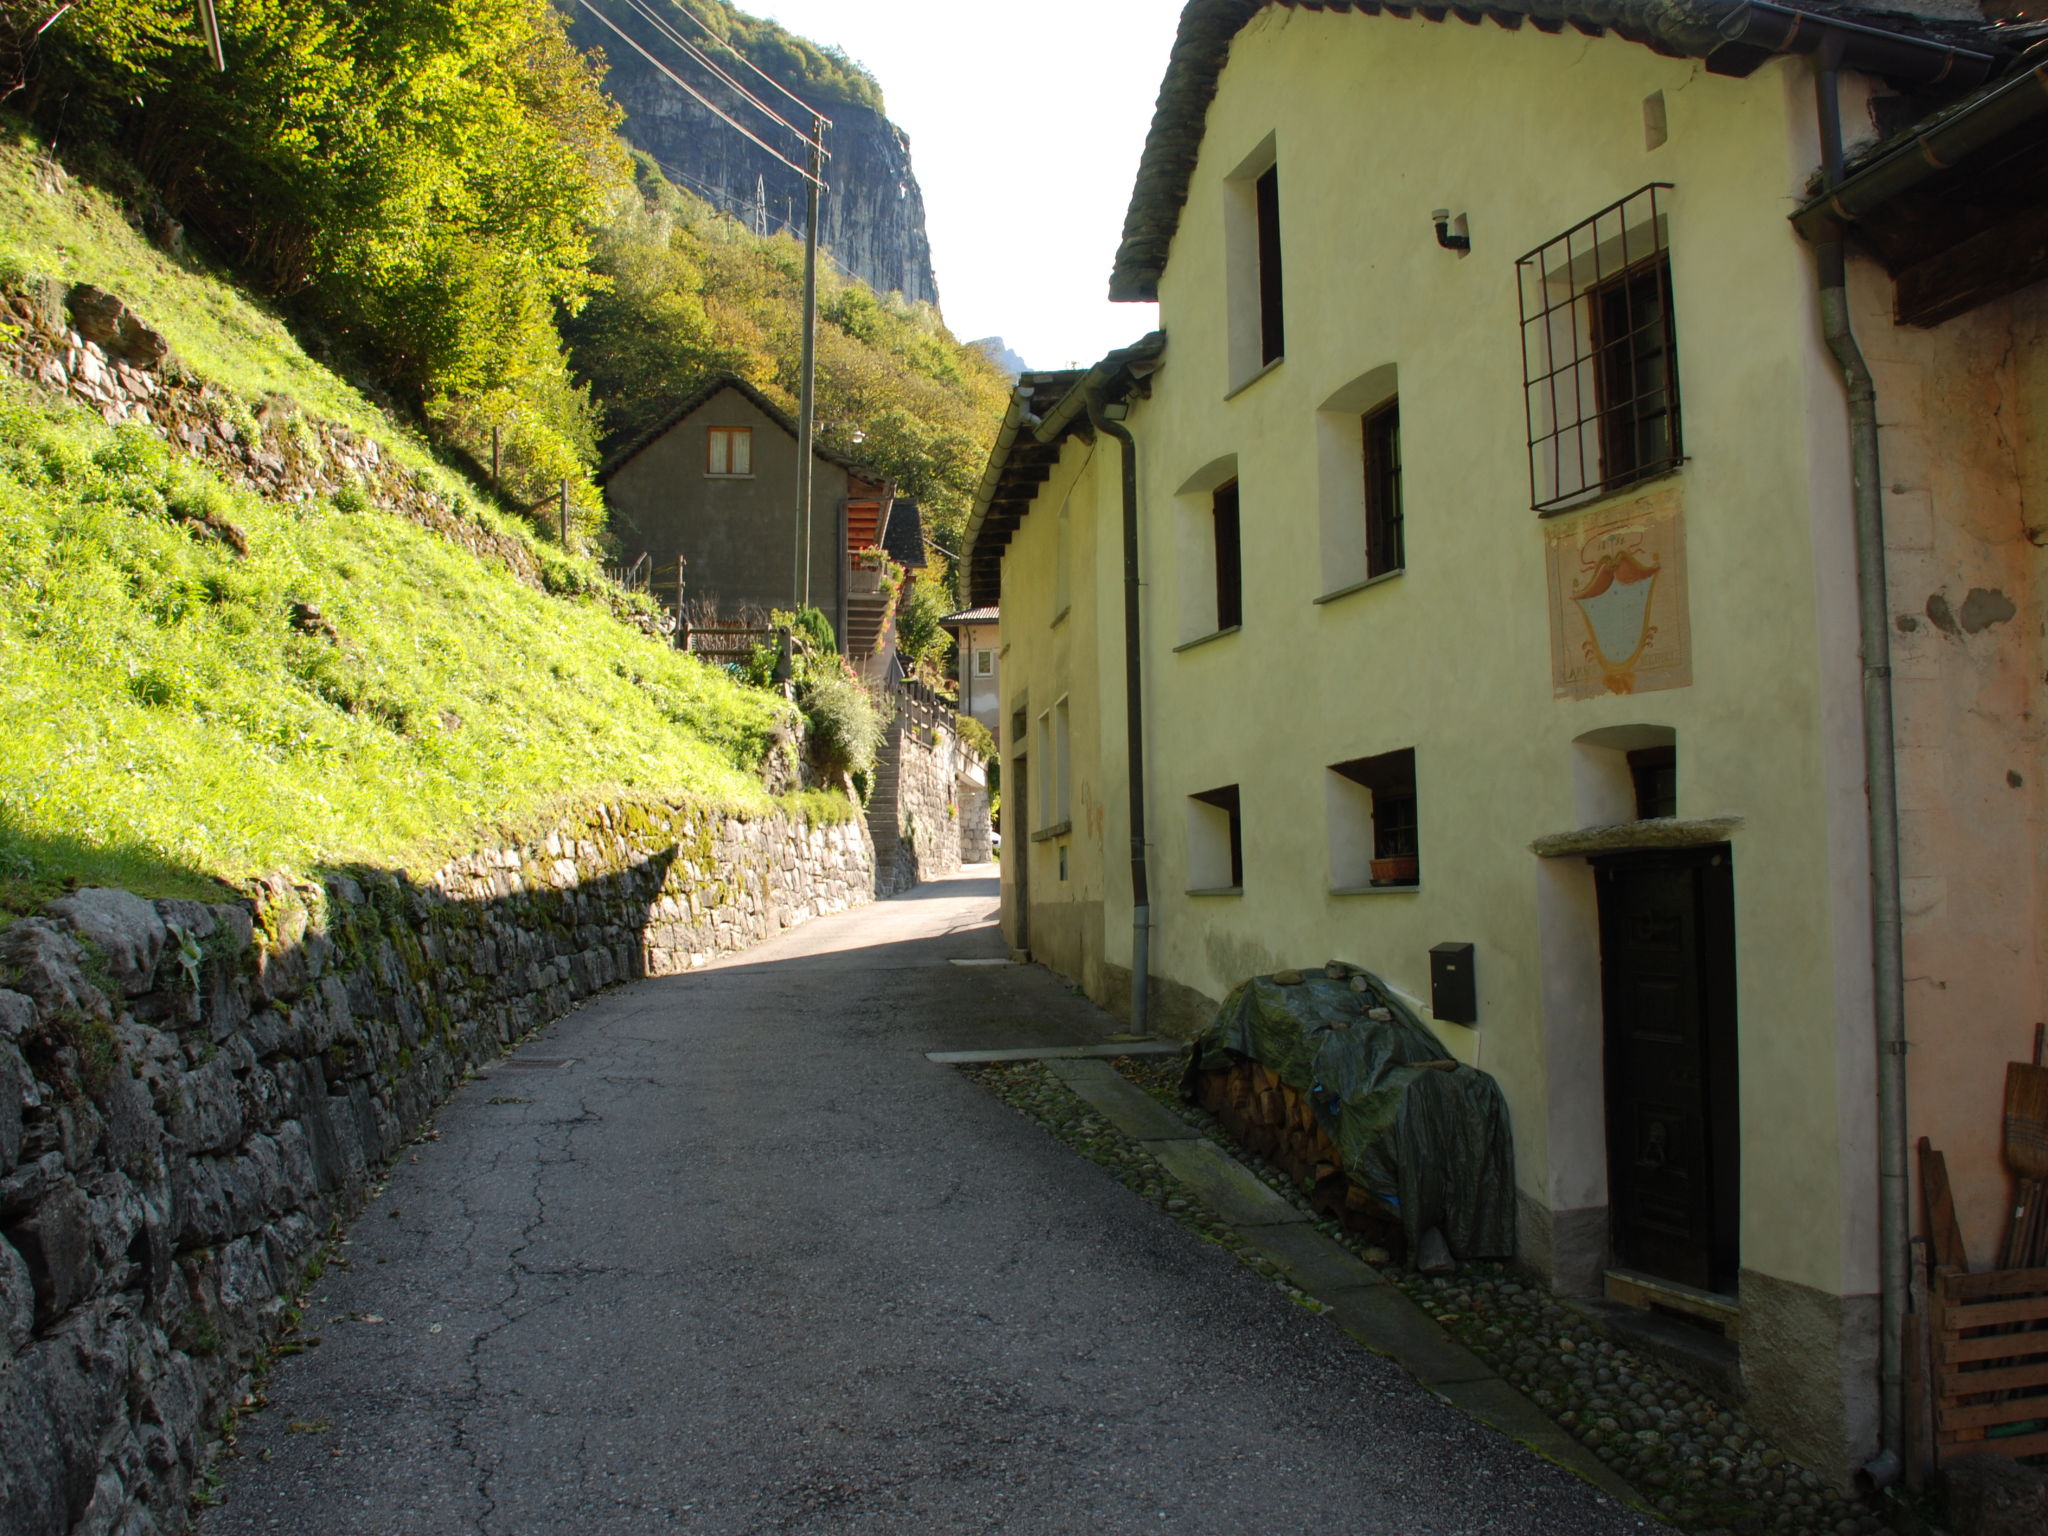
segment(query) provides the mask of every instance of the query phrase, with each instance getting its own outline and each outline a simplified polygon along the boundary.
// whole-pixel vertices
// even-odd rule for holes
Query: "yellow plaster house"
[[[1470,944],[1478,1006],[1469,1017],[1433,1016],[1459,1058],[1494,1074],[1514,1115],[1522,1261],[1559,1289],[1679,1310],[1724,1336],[1716,1348],[1752,1419],[1812,1466],[1880,1480],[1911,1450],[1908,1144],[1919,1133],[1950,1147],[1971,1257],[1992,1263],[2008,1187],[1995,1153],[2003,1061],[2044,1011],[2038,570],[2047,536],[2048,268],[2013,256],[1986,277],[1954,209],[2002,187],[2037,211],[2042,187],[1989,172],[1946,202],[1883,162],[1904,137],[1875,141],[1975,90],[2006,163],[2048,164],[2015,47],[1966,8],[1909,16],[1767,3],[1525,0],[1453,8],[1196,0],[1184,15],[1117,258],[1113,296],[1158,299],[1164,331],[1086,371],[1023,375],[984,480],[969,533],[967,600],[1003,610],[1004,916],[1012,944],[1153,1028],[1186,1034],[1243,978],[1334,957],[1371,967],[1431,1017],[1431,951]],[[1876,376],[1874,417],[1845,390],[1843,337]],[[1915,281],[1935,297],[1896,323]]]

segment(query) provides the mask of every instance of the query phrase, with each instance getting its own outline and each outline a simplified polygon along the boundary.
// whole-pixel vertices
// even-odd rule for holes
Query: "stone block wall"
[[[743,818],[681,801],[600,806],[532,842],[479,851],[422,880],[365,867],[259,882],[247,902],[213,905],[83,889],[0,932],[0,1530],[11,1536],[139,1536],[180,1531],[222,1423],[249,1390],[252,1370],[285,1327],[326,1235],[360,1209],[380,1165],[403,1148],[468,1069],[612,982],[683,971],[812,917],[865,903],[873,892],[872,854],[858,822],[813,827],[779,813]]]

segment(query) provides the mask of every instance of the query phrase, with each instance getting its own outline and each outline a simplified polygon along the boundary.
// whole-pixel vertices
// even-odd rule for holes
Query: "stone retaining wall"
[[[477,852],[420,881],[375,868],[334,870],[315,882],[267,879],[241,904],[143,900],[120,890],[80,890],[0,933],[0,1530],[11,1536],[139,1536],[180,1531],[223,1422],[251,1389],[251,1372],[286,1326],[324,1238],[360,1208],[379,1167],[410,1140],[468,1069],[611,982],[682,971],[812,917],[865,903],[873,894],[872,855],[858,821],[814,828],[778,813],[747,820],[689,804],[634,802],[599,807],[537,842]]]

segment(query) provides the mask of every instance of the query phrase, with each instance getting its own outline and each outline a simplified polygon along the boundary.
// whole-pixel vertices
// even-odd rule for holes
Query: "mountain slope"
[[[341,858],[406,863],[470,845],[485,823],[531,821],[561,803],[627,787],[765,805],[757,769],[786,718],[786,706],[621,623],[593,570],[495,518],[421,447],[300,350],[280,326],[224,281],[187,272],[136,236],[107,197],[57,173],[23,140],[0,144],[0,353],[20,365],[73,283],[120,291],[173,348],[161,362],[107,374],[160,394],[204,395],[230,442],[200,459],[141,419],[117,426],[19,376],[0,380],[0,909],[24,910],[69,879],[169,894]],[[374,508],[395,482],[366,476],[293,501],[257,494],[266,448],[325,439],[330,421],[409,469],[397,480],[449,509],[443,533]],[[456,539],[458,522],[484,531],[520,558],[480,560]]]

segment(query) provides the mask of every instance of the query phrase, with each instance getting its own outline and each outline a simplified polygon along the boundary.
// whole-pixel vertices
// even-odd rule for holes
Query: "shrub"
[[[979,721],[967,715],[955,715],[956,730],[963,744],[973,751],[986,763],[998,754],[993,734]]]
[[[810,730],[810,752],[815,765],[829,773],[870,773],[887,724],[881,712],[859,680],[845,674],[826,674],[813,679],[798,699]]]

